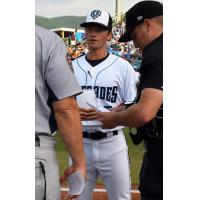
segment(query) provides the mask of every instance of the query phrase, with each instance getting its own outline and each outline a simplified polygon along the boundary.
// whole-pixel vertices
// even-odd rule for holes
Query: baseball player
[[[136,75],[134,70],[128,62],[118,56],[107,53],[107,42],[111,40],[112,36],[112,19],[106,11],[96,9],[88,12],[85,22],[80,25],[85,28],[86,38],[89,50],[88,54],[78,58],[72,62],[74,72],[83,90],[94,90],[98,105],[108,109],[112,109],[123,103],[127,104],[132,103],[136,95]],[[83,192],[78,199],[81,200],[92,200],[92,192],[96,182],[97,176],[101,177],[108,193],[109,200],[131,200],[131,195],[130,191],[131,186],[128,151],[127,145],[123,134],[122,127],[116,127],[113,129],[103,129],[94,121],[88,121],[95,119],[95,115],[93,115],[95,109],[91,108],[88,109],[79,107],[83,126],[84,147],[86,156],[87,166],[87,171],[86,186]]]
[[[60,189],[58,165],[56,157],[55,147],[54,132],[58,129],[62,137],[70,155],[74,163],[65,171],[65,175],[61,178],[65,180],[67,176],[72,175],[74,171],[78,170],[85,177],[85,159],[83,147],[81,125],[79,110],[74,97],[82,91],[75,77],[67,63],[66,56],[66,47],[62,39],[52,32],[36,25],[35,30],[35,200],[60,200]]]

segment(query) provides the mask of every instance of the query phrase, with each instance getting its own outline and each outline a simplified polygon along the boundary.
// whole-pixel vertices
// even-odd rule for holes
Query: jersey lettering
[[[112,87],[107,87],[107,91],[106,100],[109,101],[110,101],[111,97],[111,95]]]
[[[117,96],[117,90],[118,90],[117,86],[114,86],[112,90],[112,96],[111,101],[112,103],[116,102]]]
[[[96,95],[96,99],[97,98],[108,101],[109,102],[115,103],[117,98],[117,94],[118,88],[117,86],[109,87],[94,86],[94,88],[93,88]],[[92,89],[92,86],[82,86],[82,90]]]
[[[106,96],[106,87],[100,87],[100,93],[99,98],[104,100]]]
[[[99,87],[95,86],[94,85],[94,90],[96,97],[98,97],[99,89]]]
[[[81,86],[82,90],[88,90],[92,89],[92,86]]]

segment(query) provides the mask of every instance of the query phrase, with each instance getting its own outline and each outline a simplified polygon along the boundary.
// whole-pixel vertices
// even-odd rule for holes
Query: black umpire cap
[[[160,2],[154,1],[141,1],[133,6],[130,10],[127,11],[125,15],[126,25],[126,30],[119,40],[119,42],[127,42],[131,40],[131,39],[130,35],[133,30],[146,19],[150,19],[154,17],[163,15],[163,6]]]

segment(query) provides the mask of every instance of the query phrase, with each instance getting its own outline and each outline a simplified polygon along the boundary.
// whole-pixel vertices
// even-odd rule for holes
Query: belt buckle
[[[92,138],[92,133],[88,132],[88,139],[92,139],[91,136]]]
[[[107,137],[112,137],[113,136],[113,132],[108,132],[106,133]]]

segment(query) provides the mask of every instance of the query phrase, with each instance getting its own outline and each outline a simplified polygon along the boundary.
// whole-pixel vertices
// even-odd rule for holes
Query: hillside
[[[79,26],[83,21],[84,23],[85,17],[83,16],[64,16],[52,18],[46,18],[41,16],[37,16],[36,14],[35,19],[35,24],[39,25],[45,28],[50,29],[63,27],[72,28],[76,28],[83,29],[83,28]]]

